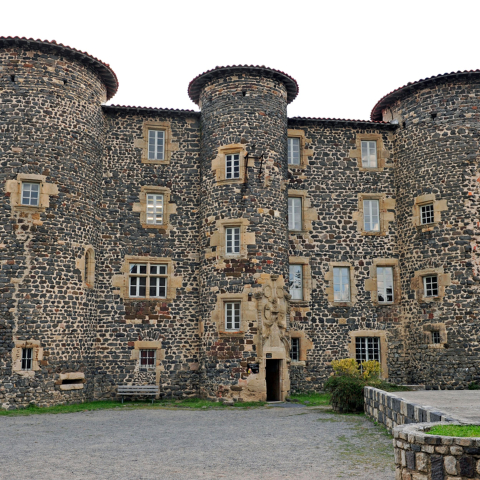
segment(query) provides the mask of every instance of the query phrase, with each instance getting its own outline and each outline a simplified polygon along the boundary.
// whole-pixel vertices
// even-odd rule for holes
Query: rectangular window
[[[440,332],[438,331],[432,331],[431,333],[432,339],[432,343],[435,344],[439,344],[441,343]]]
[[[164,160],[165,142],[165,131],[161,130],[148,130],[148,160]]]
[[[226,255],[233,255],[240,254],[240,227],[227,227],[225,229],[226,241],[225,246],[226,244]]]
[[[379,213],[379,200],[363,200],[364,224],[364,230],[369,231],[380,232]]]
[[[377,168],[377,145],[376,141],[362,141],[361,144],[362,166],[365,168]]]
[[[155,368],[156,352],[156,350],[152,349],[143,349],[141,350],[140,351],[140,368],[143,369],[151,369]]]
[[[129,297],[148,298],[167,298],[167,265],[161,264],[139,263],[131,263],[129,266]]]
[[[147,194],[146,197],[147,202],[146,209],[146,224],[163,224],[164,198],[163,194]]]
[[[393,278],[393,267],[377,267],[377,281],[378,303],[391,303],[394,301]]]
[[[300,359],[300,338],[291,338],[291,345],[290,356],[292,361],[299,361]]]
[[[302,230],[302,198],[296,197],[288,197],[288,226],[289,230]]]
[[[334,289],[334,302],[350,302],[350,267],[333,267]]]
[[[31,348],[23,348],[22,351],[22,365],[21,369],[24,370],[30,370],[32,369],[32,365],[33,349]]]
[[[240,154],[229,154],[225,156],[226,162],[225,179],[236,179],[240,178]]]
[[[289,270],[290,294],[293,300],[303,300],[303,265],[290,265]]]
[[[369,361],[374,360],[380,362],[380,341],[379,337],[356,337],[356,362],[360,363],[364,361]]]
[[[225,302],[225,329],[228,331],[236,331],[240,330],[240,302]]]
[[[22,205],[39,206],[39,200],[40,184],[36,183],[22,182],[21,203]]]
[[[433,202],[432,204],[428,204],[420,206],[421,224],[425,224],[434,223],[434,207]]]
[[[296,137],[289,137],[288,140],[288,164],[291,165],[300,165],[300,138]]]
[[[438,296],[438,278],[435,274],[435,276],[429,276],[423,277],[424,289],[424,296],[427,297],[434,297]]]

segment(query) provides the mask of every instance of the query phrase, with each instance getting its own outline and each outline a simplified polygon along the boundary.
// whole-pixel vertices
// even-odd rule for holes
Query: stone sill
[[[60,390],[68,391],[71,390],[79,390],[84,388],[84,384],[83,383],[81,384],[70,384],[60,385]]]

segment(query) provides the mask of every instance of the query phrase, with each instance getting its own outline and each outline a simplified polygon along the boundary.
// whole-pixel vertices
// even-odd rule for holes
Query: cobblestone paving
[[[273,407],[256,409],[194,410],[152,409],[128,410],[112,410],[66,414],[0,418],[1,479],[33,479],[37,480],[70,479],[190,480],[219,478],[251,480],[351,478],[369,480],[394,480],[393,441],[362,416],[341,416],[328,413],[318,408],[287,408]]]

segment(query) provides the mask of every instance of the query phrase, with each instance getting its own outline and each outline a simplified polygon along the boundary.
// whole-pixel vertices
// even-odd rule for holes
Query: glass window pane
[[[302,265],[289,265],[290,294],[293,300],[303,300],[303,269]]]

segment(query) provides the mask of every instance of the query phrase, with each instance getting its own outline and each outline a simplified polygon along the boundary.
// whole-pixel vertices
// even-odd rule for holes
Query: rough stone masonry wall
[[[199,265],[198,237],[199,233],[199,119],[195,112],[175,112],[148,110],[133,110],[111,107],[104,107],[108,120],[108,130],[103,177],[103,195],[101,212],[103,249],[98,268],[98,289],[105,295],[99,311],[99,323],[95,345],[97,364],[97,397],[114,396],[118,384],[158,383],[161,387],[161,396],[179,396],[196,394],[198,390],[199,338],[198,322],[199,306],[199,289],[198,285]],[[125,270],[127,255],[147,260],[151,257],[171,259],[173,270],[168,278],[169,285],[177,286],[172,301],[129,298]],[[170,191],[170,203],[165,207],[170,213],[167,227],[146,229],[141,223],[140,198],[142,187],[164,187]],[[145,132],[144,123],[168,125],[172,151],[169,163],[144,163],[142,159]],[[154,342],[139,344],[144,348],[160,348],[157,352],[158,369],[146,371],[139,370],[137,342]]]
[[[93,393],[91,349],[96,321],[97,293],[86,289],[76,262],[84,253],[87,244],[100,248],[99,227],[99,212],[101,160],[105,126],[100,104],[106,100],[106,90],[99,76],[90,68],[56,51],[5,47],[0,50],[0,189],[0,389],[0,404],[9,409],[34,403],[44,405],[81,400]],[[49,206],[44,209],[12,208],[12,199],[20,187],[16,181],[18,175],[39,175],[44,177],[44,191],[49,193]],[[24,342],[34,343],[38,370],[21,374],[12,371],[12,351]],[[73,371],[85,373],[86,382],[82,390],[60,391],[60,374]]]
[[[443,413],[432,408],[421,406],[406,400],[396,395],[371,387],[364,387],[364,408],[366,415],[378,423],[384,425],[391,433],[395,427],[400,425],[427,422],[452,422],[458,420],[451,416]]]
[[[390,380],[402,383],[405,378],[403,366],[405,361],[404,347],[402,337],[403,332],[399,304],[379,305],[374,300],[376,292],[366,290],[375,259],[397,259],[396,238],[396,226],[394,221],[387,222],[383,234],[367,235],[358,230],[364,219],[358,216],[360,194],[384,194],[387,199],[395,200],[393,177],[393,155],[394,126],[378,126],[367,122],[355,124],[289,119],[289,129],[302,130],[305,135],[305,148],[311,152],[305,169],[289,167],[289,189],[304,191],[314,213],[311,229],[289,234],[289,255],[295,257],[308,257],[313,281],[310,303],[292,301],[291,330],[302,330],[313,343],[313,348],[307,351],[307,365],[292,366],[291,374],[292,390],[312,390],[321,388],[331,372],[331,360],[352,356],[348,346],[355,342],[353,335],[358,330],[368,331],[362,336],[377,336],[381,332],[385,333],[387,342],[386,363]],[[332,282],[324,279],[333,262],[345,262],[351,266],[356,294],[353,302],[333,304],[328,298],[328,289],[332,287]],[[382,139],[387,157],[383,169],[367,170],[362,168],[361,159],[353,156],[358,139],[372,134],[377,135]],[[381,215],[393,218],[394,210],[390,205]]]
[[[258,362],[254,337],[259,334],[255,316],[247,322],[240,333],[221,333],[224,328],[223,313],[217,313],[217,323],[213,318],[215,308],[222,312],[220,295],[244,294],[242,308],[252,311],[254,291],[261,291],[262,282],[272,274],[280,275],[284,279],[288,273],[286,233],[287,219],[287,191],[285,187],[287,146],[286,88],[279,81],[247,72],[215,79],[206,84],[201,93],[202,125],[201,239],[202,251],[201,265],[202,315],[204,333],[205,369],[204,388],[207,395],[232,395],[228,388],[247,378],[247,362]],[[220,258],[217,244],[212,246],[212,236],[224,236],[224,231],[219,222],[243,218],[246,247],[244,254],[236,258]],[[212,164],[218,156],[221,162],[226,161],[218,148],[236,145],[243,156],[248,152],[249,158],[247,168],[242,169],[243,182],[218,182],[217,173],[212,170]]]
[[[480,91],[478,80],[449,80],[417,90],[398,101],[384,113],[384,120],[397,119],[400,125],[395,138],[395,180],[397,200],[398,246],[402,277],[402,311],[411,357],[408,373],[409,381],[437,388],[462,388],[479,376],[480,348],[479,342],[480,326],[478,322],[479,307],[478,302],[479,287],[478,212],[479,184],[479,127],[478,98]],[[416,285],[412,284],[415,272],[437,269],[445,283],[444,297],[428,302],[419,298],[423,287],[419,277]],[[438,210],[438,222],[430,228],[415,227],[413,220],[414,199],[426,195],[434,195]],[[443,325],[446,330],[446,338],[441,345],[430,345],[425,330],[432,324]]]
[[[409,425],[400,426],[394,429],[394,438],[396,473],[396,480],[451,480],[480,479],[480,439],[476,438],[454,437],[429,435],[428,430],[435,424],[429,423]]]

